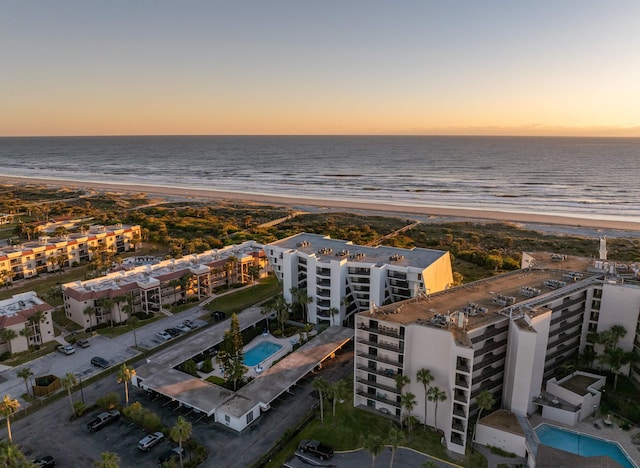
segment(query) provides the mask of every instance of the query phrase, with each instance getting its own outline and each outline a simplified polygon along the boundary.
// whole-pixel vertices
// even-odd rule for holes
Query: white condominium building
[[[111,321],[118,323],[126,320],[131,312],[153,313],[161,310],[164,305],[170,305],[192,297],[202,298],[211,295],[213,290],[237,284],[245,284],[264,275],[264,269],[267,264],[262,245],[250,240],[242,244],[163,261],[152,265],[145,265],[126,270],[113,272],[101,277],[84,281],[69,282],[63,285],[65,313],[68,318],[86,328]]]
[[[453,281],[449,252],[419,248],[407,249],[380,246],[374,247],[355,245],[348,241],[332,239],[321,235],[303,233],[265,245],[265,252],[273,270],[282,284],[284,297],[290,303],[294,301],[291,290],[302,289],[312,299],[308,306],[308,321],[314,323],[345,324],[354,313],[379,305],[392,303],[414,297],[422,291],[431,294],[449,288]]]
[[[54,307],[40,299],[34,291],[14,295],[9,299],[0,301],[0,353],[10,352],[15,353],[28,350],[30,346],[37,346],[55,339],[53,324],[51,314],[54,310]]]
[[[636,265],[630,268],[601,261],[544,255],[524,255],[526,264],[537,266],[501,275],[437,293],[377,308],[357,314],[355,318],[355,389],[354,404],[398,418],[407,414],[401,403],[401,393],[412,392],[416,397],[416,405],[410,413],[423,423],[426,408],[426,423],[443,431],[447,449],[464,454],[470,424],[475,422],[478,409],[476,398],[485,390],[492,394],[497,405],[523,417],[549,406],[563,411],[566,420],[580,420],[585,410],[545,394],[542,389],[562,365],[589,346],[600,353],[600,346],[590,342],[593,332],[602,332],[617,324],[623,326],[628,332],[618,344],[626,352],[638,347],[638,317],[640,309],[640,288]],[[446,399],[437,403],[425,400],[425,388],[417,379],[419,369],[428,369],[434,379],[429,385],[441,389]],[[399,373],[409,377],[411,382],[399,391],[395,378]],[[632,375],[637,378],[637,370],[631,369]]]
[[[141,231],[138,225],[130,226],[118,224],[111,226],[94,225],[90,227],[88,231],[73,233],[59,237],[40,236],[37,240],[25,242],[17,245],[0,247],[0,272],[6,272],[6,276],[0,279],[9,282],[25,278],[29,278],[44,273],[54,271],[90,260],[95,250],[103,247],[114,253],[121,253],[135,248],[134,242],[140,242]]]

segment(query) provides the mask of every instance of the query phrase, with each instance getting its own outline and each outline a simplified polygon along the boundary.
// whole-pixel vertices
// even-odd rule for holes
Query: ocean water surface
[[[577,217],[640,222],[640,139],[628,138],[465,137],[406,136],[130,136],[124,137],[0,137],[0,175],[69,180],[135,184],[144,192],[144,186],[164,186],[299,197],[320,200],[348,200],[406,205],[444,207],[526,213],[552,214]]]

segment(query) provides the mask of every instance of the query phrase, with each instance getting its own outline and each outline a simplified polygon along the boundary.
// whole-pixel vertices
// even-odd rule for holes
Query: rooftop
[[[24,293],[17,294],[8,299],[2,300],[0,302],[0,316],[7,316],[14,315],[21,311],[27,310],[45,303],[32,291]]]
[[[355,262],[379,266],[390,264],[406,267],[415,267],[424,268],[449,252],[419,248],[407,249],[384,246],[371,247],[352,244],[350,241],[339,240],[316,234],[302,233],[268,244],[285,249],[296,250],[309,256],[313,256],[322,262],[345,259]]]
[[[526,436],[515,414],[510,411],[504,410],[498,410],[480,419],[479,423],[488,426],[505,431],[522,436]]]
[[[576,394],[581,396],[585,395],[589,392],[588,388],[601,379],[594,377],[581,374],[574,374],[564,381],[558,383],[560,386]]]
[[[561,262],[551,261],[551,254],[545,253],[533,254],[537,260],[535,267],[529,270],[519,270],[467,284],[431,295],[421,296],[374,309],[372,316],[385,320],[403,324],[418,324],[446,328],[457,323],[457,312],[464,313],[466,324],[464,328],[468,331],[499,321],[510,315],[515,319],[524,317],[524,313],[531,317],[548,310],[539,306],[552,299],[556,295],[566,296],[568,286],[578,289],[593,281],[598,275],[586,272],[591,260],[577,257],[567,257]],[[359,315],[372,315],[370,311]],[[526,322],[522,321],[522,327],[527,327]]]

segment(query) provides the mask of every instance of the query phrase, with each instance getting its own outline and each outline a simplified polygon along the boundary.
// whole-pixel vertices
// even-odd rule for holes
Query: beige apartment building
[[[40,236],[37,240],[0,248],[0,272],[6,272],[1,279],[10,282],[21,279],[29,278],[43,273],[57,271],[62,268],[89,261],[95,250],[103,247],[114,253],[120,253],[135,249],[135,242],[140,242],[141,236],[140,226],[136,225],[132,226],[118,224],[111,226],[94,225],[85,232],[71,233],[61,237]]]
[[[52,317],[50,317],[55,308],[42,300],[33,291],[17,294],[8,299],[0,301],[0,353],[10,352],[16,353],[28,350],[30,346],[38,346],[55,339]]]
[[[163,261],[156,264],[137,266],[130,269],[113,272],[101,277],[83,281],[70,282],[63,285],[63,292],[66,317],[86,328],[109,322],[119,323],[127,320],[129,314],[137,312],[152,313],[161,311],[163,307],[194,297],[201,298],[210,296],[216,289],[237,284],[246,284],[266,275],[268,264],[261,245],[251,240],[242,244]]]

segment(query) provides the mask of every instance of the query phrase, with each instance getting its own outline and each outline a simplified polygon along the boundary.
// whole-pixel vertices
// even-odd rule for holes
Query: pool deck
[[[560,427],[569,430],[582,433],[610,441],[617,442],[636,465],[640,467],[640,445],[633,444],[632,440],[632,436],[637,433],[639,428],[634,426],[628,431],[624,431],[614,422],[608,427],[603,421],[604,418],[599,415],[596,418],[588,417],[574,426],[571,426],[557,422],[544,419],[537,413],[530,416],[529,419],[531,426],[535,428],[539,425],[543,423]],[[596,428],[594,424],[598,425],[600,429]]]

